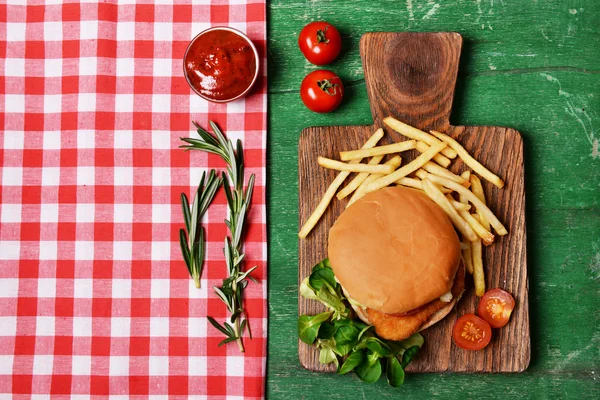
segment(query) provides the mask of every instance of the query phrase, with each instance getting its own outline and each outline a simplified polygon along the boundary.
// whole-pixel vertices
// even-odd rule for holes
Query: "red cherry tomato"
[[[331,71],[325,70],[316,70],[307,75],[302,82],[300,90],[301,97],[306,107],[312,111],[319,113],[325,113],[330,112],[337,108],[343,99],[343,93],[344,87],[339,77]]]
[[[301,51],[309,62],[316,65],[325,65],[333,62],[338,55],[341,49],[341,37],[339,31],[332,25],[323,21],[309,23],[303,28],[299,35],[298,44]]]
[[[492,289],[485,293],[478,306],[478,315],[490,324],[491,327],[498,328],[505,326],[508,322],[515,305],[514,298],[507,292],[501,289]]]
[[[467,350],[478,350],[482,349],[488,345],[491,339],[491,327],[486,321],[473,314],[466,314],[457,320],[453,328],[453,341],[461,348]]]

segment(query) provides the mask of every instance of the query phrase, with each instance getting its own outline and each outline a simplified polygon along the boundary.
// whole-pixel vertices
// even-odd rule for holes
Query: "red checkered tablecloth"
[[[266,348],[266,276],[265,171],[266,130],[266,21],[264,0],[140,1],[86,1],[80,3],[53,1],[5,2],[0,9],[0,396],[19,398],[32,394],[141,397],[258,398],[264,396]],[[228,315],[225,307],[211,290],[227,275],[222,251],[227,207],[222,190],[204,218],[209,243],[201,290],[195,289],[180,254],[178,231],[183,225],[179,193],[192,194],[206,168],[224,168],[217,156],[179,150],[180,137],[193,135],[191,120],[207,128],[209,119],[218,123],[229,137],[243,139],[247,171],[257,176],[246,244],[247,267],[257,265],[258,284],[250,283],[244,295],[254,340],[245,339],[246,353],[240,354],[235,343],[217,348],[223,336],[206,321],[207,314],[222,322]],[[254,90],[246,99],[221,106],[207,103],[191,92],[182,74],[182,58],[189,40],[203,29],[224,24],[248,33],[261,53],[261,76]]]

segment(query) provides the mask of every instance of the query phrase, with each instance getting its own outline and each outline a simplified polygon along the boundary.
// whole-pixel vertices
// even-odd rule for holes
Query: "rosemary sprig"
[[[207,316],[209,322],[227,337],[218,344],[220,346],[236,340],[240,351],[245,352],[242,337],[246,327],[251,340],[252,334],[243,305],[243,292],[248,283],[248,279],[257,282],[250,274],[257,266],[245,271],[240,270],[244,256],[242,252],[243,242],[242,238],[246,217],[250,207],[255,178],[254,174],[250,175],[245,192],[243,187],[244,181],[244,159],[241,141],[237,141],[235,149],[231,140],[225,138],[218,126],[211,121],[210,125],[215,135],[215,137],[195,123],[200,139],[190,138],[180,138],[188,144],[179,147],[189,150],[199,150],[219,155],[227,164],[227,172],[222,174],[223,184],[228,204],[229,218],[225,222],[231,234],[224,239],[224,253],[229,275],[223,282],[221,287],[214,287],[215,293],[226,305],[231,317],[221,325],[214,318]]]
[[[181,202],[185,225],[186,230],[180,228],[180,244],[183,257],[189,272],[195,283],[196,288],[200,288],[205,254],[205,250],[204,229],[201,225],[201,220],[222,182],[222,178],[216,176],[215,170],[211,170],[207,180],[205,181],[206,175],[204,171],[195,195],[191,209],[189,203],[187,196],[183,192],[181,195]]]

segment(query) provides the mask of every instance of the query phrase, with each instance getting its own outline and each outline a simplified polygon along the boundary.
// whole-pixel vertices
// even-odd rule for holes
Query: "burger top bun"
[[[383,313],[404,313],[424,305],[450,291],[461,257],[461,249],[458,237],[449,219],[441,208],[419,190],[397,186],[381,189],[366,195],[354,203],[343,212],[329,232],[328,255],[335,275],[350,297],[362,305]]]

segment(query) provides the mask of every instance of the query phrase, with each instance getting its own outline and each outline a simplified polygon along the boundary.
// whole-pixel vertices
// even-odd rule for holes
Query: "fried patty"
[[[367,308],[361,312],[369,321],[374,326],[377,333],[382,338],[390,340],[402,340],[407,338],[415,333],[432,325],[446,316],[452,309],[461,296],[464,290],[464,286],[465,270],[463,262],[457,270],[456,276],[451,291],[453,297],[451,302],[444,302],[438,299],[432,301],[416,309],[405,313],[397,314],[388,314],[380,312],[370,308]]]

